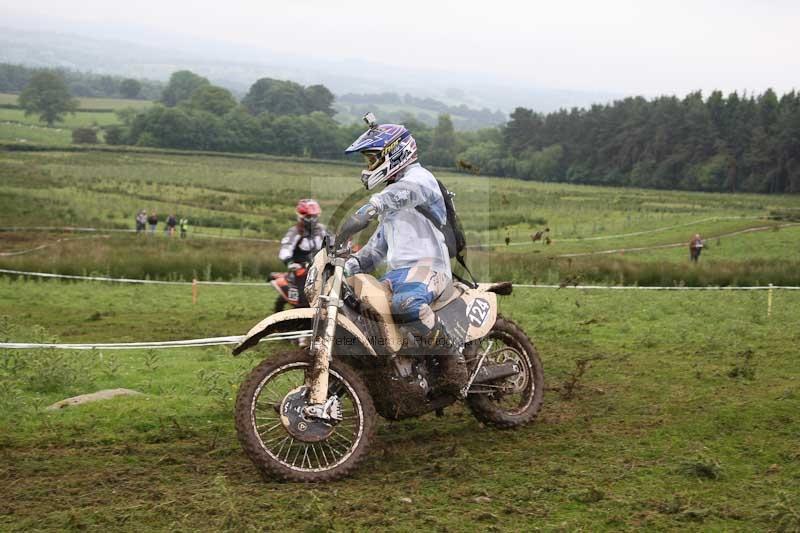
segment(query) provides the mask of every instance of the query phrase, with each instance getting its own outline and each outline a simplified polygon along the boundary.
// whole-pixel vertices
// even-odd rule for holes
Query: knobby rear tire
[[[255,398],[266,384],[265,379],[281,375],[277,372],[288,365],[296,369],[310,366],[308,352],[304,350],[295,350],[264,361],[254,368],[240,387],[237,397],[235,409],[235,422],[238,439],[248,457],[264,475],[294,482],[311,483],[332,481],[349,475],[366,454],[371,443],[377,423],[377,415],[367,388],[358,374],[345,364],[334,359],[330,365],[331,370],[340,376],[357,398],[363,418],[360,437],[347,458],[342,462],[328,469],[316,471],[300,471],[289,467],[272,456],[267,452],[257,432],[254,414]]]
[[[513,347],[522,355],[530,376],[525,385],[526,392],[533,388],[527,403],[519,409],[509,410],[499,405],[487,394],[469,394],[466,403],[474,416],[481,422],[502,429],[511,429],[532,422],[538,414],[542,406],[544,387],[543,368],[537,351],[532,342],[521,328],[511,320],[498,316],[495,324],[487,337],[502,338],[504,343]]]

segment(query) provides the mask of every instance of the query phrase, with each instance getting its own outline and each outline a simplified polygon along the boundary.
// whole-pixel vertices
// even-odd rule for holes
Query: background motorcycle
[[[309,307],[303,291],[308,265],[307,263],[291,263],[289,272],[274,272],[270,273],[270,283],[278,293],[277,297],[274,304],[274,312],[278,313],[284,310],[287,304],[292,307]],[[290,268],[295,264],[295,268]]]

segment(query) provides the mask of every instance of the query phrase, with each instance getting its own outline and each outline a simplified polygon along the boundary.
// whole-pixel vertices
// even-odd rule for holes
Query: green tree
[[[269,153],[270,150],[263,149],[263,144],[265,140],[260,129],[258,119],[249,115],[243,107],[237,106],[224,116],[222,119],[224,150],[232,152],[258,152],[260,151]]]
[[[127,140],[127,133],[126,129],[122,126],[118,125],[112,125],[105,128],[105,132],[104,137],[106,144],[111,145],[121,145],[126,144]]]
[[[136,116],[131,126],[130,143],[142,146],[149,146],[166,148],[193,149],[201,148],[197,137],[198,128],[196,123],[184,108],[171,108],[158,105],[154,105]]]
[[[278,115],[299,115],[307,113],[304,90],[302,86],[294,82],[265,78],[260,78],[250,88],[242,103],[252,115],[257,115],[264,112],[268,112]]]
[[[0,92],[20,92],[29,82],[34,73],[32,69],[19,65],[0,63]]]
[[[124,97],[130,99],[134,99],[138,97],[140,93],[142,88],[142,84],[138,80],[129,78],[123,80],[120,84],[120,94]]]
[[[140,111],[133,107],[127,107],[120,109],[118,109],[115,113],[122,123],[127,126],[130,126],[136,118],[140,112]]]
[[[303,130],[303,137],[307,146],[305,148],[308,155],[315,158],[331,158],[340,157],[345,145],[339,142],[339,138],[337,134],[338,126],[336,122],[328,115],[320,111],[316,111],[308,115],[304,116],[298,118]]]
[[[443,114],[438,116],[438,122],[433,134],[429,158],[431,164],[442,166],[453,166],[455,163],[455,157],[457,148],[454,127],[450,115]]]
[[[229,91],[221,87],[210,85],[205,85],[200,87],[193,92],[189,101],[190,107],[211,113],[218,116],[224,115],[234,108],[238,104]]]
[[[173,107],[183,102],[188,101],[196,90],[211,83],[207,79],[187,70],[174,72],[171,77],[161,96],[161,102],[168,107]]]
[[[472,166],[475,172],[479,171],[483,174],[494,175],[504,175],[503,162],[504,156],[500,142],[488,140],[472,144],[465,150],[457,155],[456,159],[464,163]]]
[[[517,155],[531,147],[540,148],[540,131],[543,125],[543,121],[541,116],[531,110],[523,108],[517,108],[511,113],[509,121],[504,129],[504,138],[506,147],[513,155]]]
[[[305,138],[303,125],[296,116],[290,116],[285,115],[276,117],[272,124],[272,131],[275,137],[275,149],[278,154],[283,155],[301,156],[305,155],[307,138]]]
[[[306,104],[306,112],[311,113],[317,111],[324,113],[331,118],[336,113],[332,106],[335,99],[334,95],[323,85],[313,85],[305,88],[304,93]]]
[[[101,94],[108,96],[111,96],[117,93],[118,87],[118,81],[113,77],[109,75],[101,75],[98,81],[98,84]]]
[[[51,127],[56,121],[61,121],[66,113],[73,113],[78,106],[77,100],[71,97],[68,91],[66,83],[62,75],[53,71],[43,70],[35,74],[18,98],[18,103],[25,111],[25,115],[38,114],[41,120],[46,122]]]
[[[517,174],[524,179],[531,179],[541,181],[558,181],[559,175],[559,167],[560,161],[563,156],[563,148],[559,145],[553,145],[537,151],[530,150],[524,154],[524,157],[519,161],[518,166]]]

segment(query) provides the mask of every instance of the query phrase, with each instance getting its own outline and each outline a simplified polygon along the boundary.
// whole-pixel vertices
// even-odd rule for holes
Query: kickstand
[[[444,408],[439,408],[435,410],[435,414],[437,418],[439,417],[443,417],[444,415]]]

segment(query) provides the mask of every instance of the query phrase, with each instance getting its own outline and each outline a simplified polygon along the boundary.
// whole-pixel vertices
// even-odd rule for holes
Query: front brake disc
[[[291,390],[284,398],[280,407],[280,419],[287,432],[293,437],[304,442],[318,442],[327,439],[334,431],[335,425],[323,420],[312,417],[307,417],[304,413],[304,409],[308,404],[308,388],[304,385]]]

